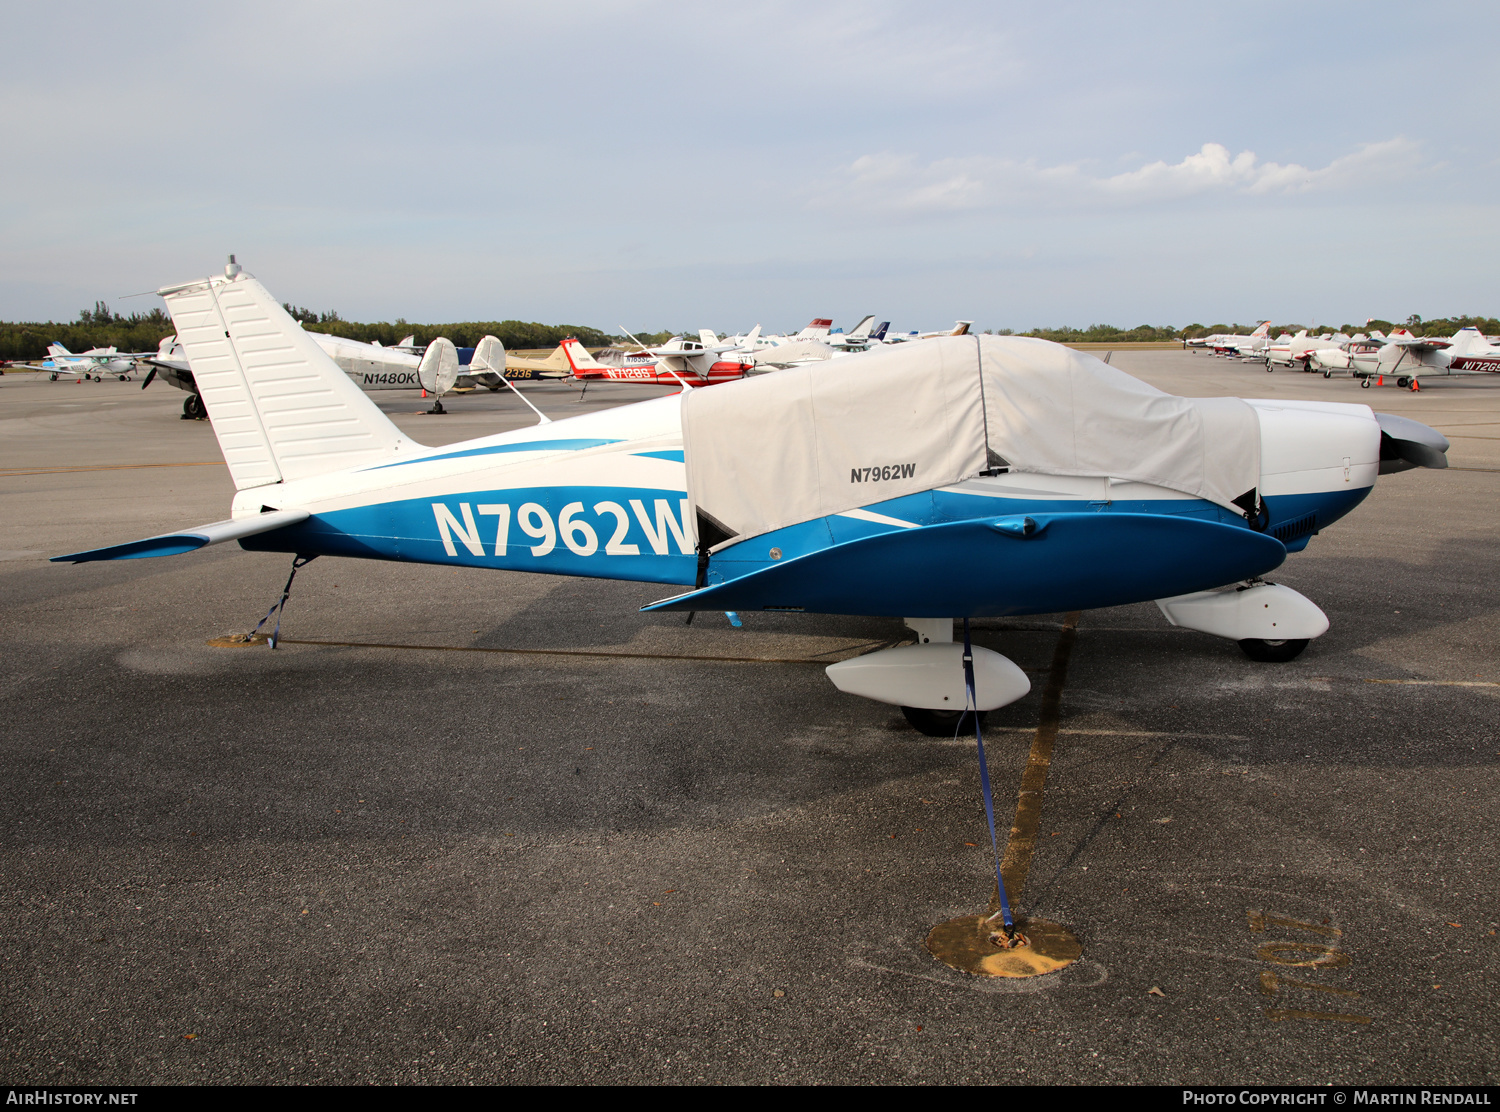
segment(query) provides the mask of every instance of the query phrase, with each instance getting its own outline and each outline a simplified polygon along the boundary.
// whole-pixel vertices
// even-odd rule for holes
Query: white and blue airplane
[[[54,558],[74,562],[168,556],[235,539],[248,550],[456,565],[650,582],[682,589],[646,610],[786,611],[903,617],[918,641],[829,666],[838,689],[899,706],[920,731],[951,735],[965,714],[1003,707],[1028,692],[1026,675],[1003,655],[975,646],[971,692],[953,619],[1072,611],[1156,600],[1170,623],[1235,639],[1255,660],[1289,660],[1329,627],[1321,609],[1293,590],[1260,579],[1365,499],[1380,472],[1446,465],[1447,441],[1427,426],[1351,404],[1183,398],[1161,392],[1094,358],[1038,339],[969,335],[909,344],[430,449],[399,431],[255,280],[232,264],[222,276],[162,289],[237,490],[227,521]]]

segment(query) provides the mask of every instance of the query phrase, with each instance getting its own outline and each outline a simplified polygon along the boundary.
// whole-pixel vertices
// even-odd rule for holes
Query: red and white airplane
[[[754,363],[736,358],[719,358],[737,351],[739,346],[710,343],[706,329],[698,339],[675,339],[658,348],[643,348],[642,352],[627,357],[623,365],[607,365],[596,360],[576,338],[565,339],[561,345],[570,365],[573,379],[585,382],[600,380],[665,385],[705,386],[743,378],[753,369]]]

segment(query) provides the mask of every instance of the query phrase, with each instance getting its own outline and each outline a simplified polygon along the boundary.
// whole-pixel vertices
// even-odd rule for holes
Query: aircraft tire
[[[1322,372],[1325,379],[1331,379],[1331,369],[1326,369]]]
[[[1361,388],[1368,389],[1370,385],[1369,377],[1365,377],[1361,379]]]
[[[901,711],[911,726],[919,732],[930,737],[950,738],[972,731],[974,726],[974,717],[971,711],[947,711],[902,706]],[[980,727],[984,725],[988,712],[980,711],[977,716]]]
[[[201,399],[197,394],[189,394],[183,404],[183,419],[195,420],[204,419],[207,415]]]
[[[57,382],[58,375],[54,373],[50,375],[50,381]]]
[[[1397,384],[1398,388],[1405,388],[1409,386],[1410,380],[1404,376],[1397,379]]]
[[[1263,663],[1279,663],[1288,662],[1299,656],[1309,643],[1308,639],[1271,640],[1254,638],[1241,639],[1238,643],[1243,652],[1252,660]]]

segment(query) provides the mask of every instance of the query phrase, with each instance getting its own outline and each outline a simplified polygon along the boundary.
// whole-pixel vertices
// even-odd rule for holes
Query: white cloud
[[[1034,160],[1021,161],[985,156],[939,159],[923,164],[910,155],[883,153],[862,156],[813,189],[814,206],[835,205],[913,214],[982,210],[1020,204],[1088,208],[1148,205],[1199,196],[1286,195],[1385,184],[1414,170],[1421,160],[1417,143],[1399,137],[1362,146],[1316,170],[1294,163],[1263,162],[1248,149],[1234,156],[1222,144],[1210,143],[1175,164],[1159,160],[1135,170],[1102,176],[1082,161],[1042,167]]]

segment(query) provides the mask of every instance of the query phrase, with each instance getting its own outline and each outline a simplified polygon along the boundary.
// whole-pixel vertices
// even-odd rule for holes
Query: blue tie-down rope
[[[274,613],[277,618],[273,633],[268,637],[268,646],[273,650],[278,647],[282,612],[288,600],[291,588],[297,571],[308,563],[317,558],[316,554],[309,556],[297,555],[294,559],[289,577],[280,596],[249,636],[250,640],[258,633]]]
[[[992,844],[995,867],[995,874],[1003,921],[1007,932],[1013,931],[1014,924],[1001,871],[1001,860],[995,823],[993,801],[979,719],[970,632],[970,620],[966,617],[963,621],[964,631],[964,651],[963,656],[968,708],[972,715],[978,750],[982,793]]]

